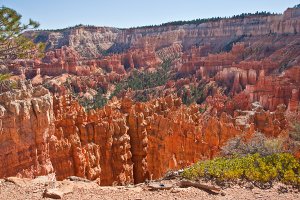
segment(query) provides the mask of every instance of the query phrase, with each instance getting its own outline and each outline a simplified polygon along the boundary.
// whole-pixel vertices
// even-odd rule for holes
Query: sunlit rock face
[[[20,75],[22,70],[28,79],[36,77],[36,83],[43,82],[39,76],[57,76],[68,73],[78,76],[93,76],[101,70],[104,74],[100,73],[102,78],[98,75],[93,78],[95,83],[86,87],[96,88],[103,81],[109,83],[127,76],[134,69],[152,72],[156,70],[165,59],[178,58],[172,69],[177,73],[176,77],[187,77],[194,76],[197,82],[201,79],[211,81],[215,81],[233,95],[243,92],[249,94],[249,102],[259,101],[265,109],[275,110],[278,105],[284,103],[287,107],[293,94],[294,103],[297,95],[291,93],[299,87],[298,75],[300,63],[299,58],[300,9],[287,9],[282,15],[254,16],[237,19],[224,19],[217,21],[204,23],[197,25],[163,26],[126,29],[122,29],[103,27],[88,27],[82,26],[54,31],[38,31],[37,41],[45,41],[49,50],[42,61],[23,61],[18,64],[23,67],[20,71],[15,66],[11,69]],[[77,80],[76,84],[84,81]],[[30,36],[32,32],[25,33]],[[80,86],[79,90],[85,90]]]
[[[184,168],[202,159],[210,159],[220,154],[221,147],[229,140],[237,136],[242,136],[246,141],[256,132],[260,132],[269,137],[287,137],[290,116],[299,116],[300,84],[300,9],[288,9],[283,15],[259,16],[246,17],[242,19],[227,19],[195,25],[163,26],[126,29],[81,26],[57,31],[38,31],[37,41],[47,42],[47,52],[42,60],[18,60],[7,67],[17,80],[31,79],[31,84],[20,83],[15,90],[0,94],[0,177],[14,176],[33,177],[54,173],[59,181],[71,176],[77,176],[97,181],[100,185],[124,185],[159,178],[169,170]],[[81,105],[78,98],[85,97],[92,99],[99,90],[108,98],[116,91],[120,83],[136,73],[150,74],[160,72],[167,60],[170,64],[164,73],[170,78],[164,83],[152,88],[136,89],[126,89],[110,99],[103,108],[88,110]],[[188,99],[198,95],[193,103],[187,103]],[[135,100],[145,94],[146,100]],[[33,33],[27,32],[28,37]]]
[[[86,113],[80,105],[66,96],[52,98],[48,91],[41,87],[34,88],[23,85],[23,89],[12,92],[8,92],[0,95],[1,109],[1,158],[2,162],[0,167],[1,177],[13,176],[32,177],[55,172],[57,180],[61,180],[73,175],[99,181],[100,185],[122,185],[130,183],[138,183],[150,179],[158,178],[171,169],[178,169],[188,166],[200,159],[211,158],[218,154],[221,146],[230,139],[240,134],[249,139],[256,129],[268,135],[279,136],[285,128],[284,109],[280,108],[273,113],[265,112],[258,104],[253,111],[236,113],[234,118],[224,112],[220,115],[205,115],[199,112],[199,106],[195,104],[189,107],[182,104],[181,99],[173,96],[169,96],[144,103],[135,103],[126,97],[122,101],[114,100],[102,109]],[[213,102],[209,108],[214,109]]]
[[[12,92],[7,92],[0,94],[1,122],[0,147],[1,150],[0,155],[1,162],[0,167],[0,176],[5,177],[17,175],[28,177],[34,177],[40,175],[51,173],[54,171],[50,158],[48,140],[51,135],[54,131],[54,119],[52,97],[48,90],[42,87],[33,88],[30,84],[26,85],[23,81],[20,85],[20,89]]]
[[[68,46],[79,52],[81,56],[91,58],[96,57],[104,51],[109,50],[113,52],[121,52],[127,49],[132,48],[142,49],[151,46],[156,50],[178,43],[182,45],[185,49],[195,45],[203,45],[210,44],[217,45],[217,43],[226,43],[229,38],[239,37],[245,35],[258,36],[270,34],[294,34],[300,32],[299,9],[288,9],[282,15],[268,16],[258,16],[246,17],[242,19],[225,19],[213,22],[209,22],[196,25],[166,26],[162,26],[146,28],[141,28],[121,29],[105,27],[87,27],[81,26],[70,29],[65,29],[54,31],[40,31],[37,41],[46,41],[49,49],[57,49],[63,46]]]

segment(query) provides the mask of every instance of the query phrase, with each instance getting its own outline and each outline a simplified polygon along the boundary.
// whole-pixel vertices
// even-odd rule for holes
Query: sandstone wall
[[[0,124],[0,176],[3,177],[13,176],[18,174],[22,176],[31,177],[50,173],[54,171],[49,154],[50,154],[48,140],[54,130],[54,121],[52,97],[49,92],[49,91],[41,87],[34,88],[30,85],[25,85],[23,82],[20,86],[20,90],[12,93],[8,92],[0,94],[0,107],[1,113]]]
[[[285,136],[287,125],[284,114],[286,105],[290,113],[299,110],[300,64],[299,46],[300,20],[300,9],[289,9],[282,15],[263,17],[250,17],[243,19],[231,19],[197,25],[167,26],[148,28],[124,29],[84,27],[52,32],[40,32],[40,36],[48,41],[50,49],[43,60],[22,60],[9,67],[11,71],[23,78],[31,78],[33,84],[39,85],[54,75],[50,82],[57,93],[54,97],[43,87],[33,87],[29,84],[20,84],[17,90],[0,94],[0,177],[14,176],[33,177],[55,172],[57,179],[61,180],[73,175],[99,181],[100,185],[121,185],[159,178],[169,170],[178,169],[188,166],[200,159],[212,158],[220,153],[220,148],[230,139],[238,135],[250,138],[255,131],[260,131],[269,136]],[[64,84],[68,76],[74,89],[82,93],[100,88],[113,92],[115,84],[130,74],[131,69],[155,71],[162,61],[169,58],[175,58],[169,71],[173,78],[164,87],[166,95],[184,87],[190,89],[191,84],[198,85],[207,84],[212,90],[203,89],[206,100],[203,105],[184,105],[178,97],[170,95],[152,99],[145,103],[133,102],[130,96],[124,96],[121,100],[113,99],[104,108],[87,112],[74,100],[70,97]],[[216,95],[221,90],[232,99]],[[105,55],[107,50],[118,54]],[[257,102],[250,108],[251,102]]]
[[[1,160],[0,171],[0,177],[4,177],[18,175],[24,177],[33,177],[55,172],[57,180],[61,180],[73,175],[98,181],[102,185],[122,185],[142,182],[148,179],[155,179],[160,177],[169,170],[179,169],[188,166],[200,159],[211,158],[218,154],[222,145],[231,138],[241,134],[248,139],[256,130],[271,136],[276,136],[284,134],[286,123],[284,115],[285,108],[280,107],[274,113],[266,112],[260,106],[255,106],[253,111],[245,112],[235,112],[234,117],[220,111],[220,106],[224,99],[208,101],[208,113],[202,115],[199,105],[194,104],[188,107],[182,104],[181,99],[171,96],[152,100],[146,103],[135,103],[127,97],[122,100],[114,99],[102,109],[94,110],[88,113],[75,101],[68,96],[52,97],[47,90],[41,87],[33,88],[29,85],[20,85],[22,89],[0,94],[1,115],[0,156]]]
[[[214,22],[209,22],[198,25],[164,26],[148,28],[142,28],[122,29],[103,27],[79,27],[71,29],[67,29],[58,31],[39,31],[40,37],[47,41],[50,50],[60,48],[65,45],[69,46],[79,52],[83,57],[94,58],[101,54],[104,51],[109,49],[113,52],[121,52],[129,48],[143,48],[150,44],[157,50],[164,47],[169,46],[175,43],[179,43],[185,48],[191,47],[195,44],[203,45],[212,43],[217,46],[220,43],[225,43],[234,37],[237,38],[243,35],[259,36],[274,33],[278,34],[299,33],[300,29],[299,15],[300,9],[289,9],[282,15],[278,15],[265,17],[255,16],[242,19],[225,19]],[[210,41],[213,38],[215,42]],[[32,33],[26,33],[29,35]]]

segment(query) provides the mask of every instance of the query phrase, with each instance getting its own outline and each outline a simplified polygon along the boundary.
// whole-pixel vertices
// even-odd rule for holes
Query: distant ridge
[[[204,18],[200,18],[192,20],[183,20],[173,21],[155,25],[149,25],[126,28],[122,28],[114,27],[112,28],[117,28],[121,30],[129,29],[146,28],[160,27],[169,26],[173,26],[188,25],[192,24],[197,25],[204,23],[210,22],[214,22],[226,19],[242,19],[250,17],[258,17],[256,16],[263,17],[278,15],[281,15],[281,13],[273,13],[264,11],[258,12],[258,11],[254,13],[243,13],[238,15],[234,15],[230,17],[220,17]],[[45,31],[58,32],[67,30],[71,29],[70,30],[82,27],[87,28],[96,29],[100,27],[108,27],[106,26],[101,26],[89,25],[79,24],[77,25],[60,29],[39,29],[36,31]],[[295,6],[294,8],[299,8]]]

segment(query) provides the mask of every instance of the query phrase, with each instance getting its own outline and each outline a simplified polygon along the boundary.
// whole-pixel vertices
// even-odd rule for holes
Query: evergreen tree
[[[23,58],[33,58],[42,56],[41,52],[44,48],[44,44],[42,43],[37,44],[33,43],[30,39],[25,37],[23,34],[25,31],[35,29],[40,25],[36,22],[30,19],[27,24],[21,24],[21,18],[22,16],[12,9],[2,6],[0,9],[0,64],[6,64],[16,59]]]

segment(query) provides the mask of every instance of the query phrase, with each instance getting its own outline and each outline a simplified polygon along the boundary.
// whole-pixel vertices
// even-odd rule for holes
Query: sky
[[[281,13],[287,8],[300,4],[300,0],[146,0],[58,0],[0,0],[0,4],[14,9],[24,17],[22,19],[25,23],[30,18],[37,21],[41,24],[40,29],[55,29],[64,28],[80,24],[89,25],[114,27],[123,28],[159,24],[172,21],[183,20],[190,20],[200,18],[220,17],[231,16],[243,13],[253,13],[257,11],[268,11],[277,13]]]

